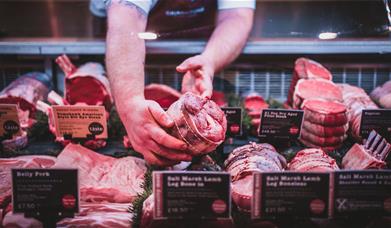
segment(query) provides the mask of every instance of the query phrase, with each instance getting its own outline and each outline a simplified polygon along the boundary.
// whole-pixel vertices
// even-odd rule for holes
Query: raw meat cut
[[[289,170],[295,171],[312,172],[327,172],[337,170],[339,170],[335,160],[330,157],[321,149],[311,148],[299,151],[296,155],[288,165]]]
[[[105,76],[103,66],[97,63],[87,63],[78,68],[72,64],[70,60],[65,54],[56,59],[56,61],[65,73],[65,98],[62,97],[54,91],[49,92],[48,98],[49,102],[54,105],[91,105],[104,106],[106,110],[106,117],[108,120],[110,110],[113,104],[113,99],[110,91],[108,79]],[[54,119],[51,107],[41,102],[39,104],[39,109],[48,115],[49,123],[49,128],[54,135],[56,135],[56,130],[54,124]],[[92,140],[85,140],[82,144],[87,147],[93,149],[98,149],[106,146],[106,140],[102,139],[94,139]],[[66,140],[62,137],[56,137],[56,142],[58,142],[65,146],[73,140]]]
[[[342,144],[345,139],[346,141],[347,135],[345,134],[341,136],[332,136],[326,137],[318,136],[306,131],[305,129],[302,129],[300,136],[300,138],[301,138],[307,141],[312,142],[319,147],[337,146]]]
[[[152,227],[153,221],[154,200],[154,195],[152,194],[143,202],[142,215],[140,227],[147,228]]]
[[[300,109],[304,110],[303,126],[299,140],[305,145],[311,147],[321,148],[328,151],[340,147],[346,138],[348,119],[346,106],[342,103],[343,99],[342,93],[340,88],[332,82],[332,76],[329,71],[318,63],[310,61],[306,59],[301,59],[296,62],[295,70],[296,75],[291,84],[291,91],[294,90],[292,100],[288,95],[288,105],[291,101],[293,109]],[[301,78],[297,75],[303,75]]]
[[[79,168],[80,192],[81,200],[88,202],[102,202],[125,203],[129,203],[142,191],[141,184],[143,180],[146,169],[146,165],[144,160],[134,157],[126,157],[118,159],[102,155],[88,149],[80,145],[69,143],[64,149],[57,158],[57,163],[52,167],[57,168]]]
[[[298,58],[295,62],[294,70],[288,94],[287,102],[288,106],[292,106],[293,98],[293,96],[297,82],[301,79],[320,79],[318,78],[332,81],[332,74],[323,66],[319,63],[313,60],[305,58]]]
[[[391,81],[388,81],[381,86],[379,86],[372,91],[370,95],[373,100],[382,107],[385,108],[391,108]]]
[[[224,113],[216,103],[208,99],[204,99],[197,95],[187,92],[179,100],[173,103],[167,111],[167,114],[172,117],[175,123],[175,127],[171,129],[169,133],[175,137],[180,139],[187,143],[189,148],[188,153],[195,155],[199,155],[208,153],[216,149],[216,147],[224,141],[227,125],[227,121]]]
[[[326,151],[330,151],[339,148],[347,137],[348,125],[348,119],[345,105],[337,101],[330,101],[318,99],[308,99],[303,102],[301,107],[304,111],[304,117],[302,131],[299,140],[305,145],[309,147],[321,148]]]
[[[36,105],[37,101],[42,100],[46,100],[49,90],[51,86],[51,78],[46,74],[38,72],[33,72],[20,76],[4,89],[0,93],[0,104],[17,104],[19,109],[19,116],[21,127],[25,129],[31,127],[34,122],[34,116],[36,109]]]
[[[38,72],[32,72],[20,76],[9,85],[0,92],[0,104],[16,104],[18,107],[18,114],[22,135],[14,137],[11,139],[7,139],[2,141],[2,149],[5,151],[11,151],[21,149],[27,146],[28,140],[27,134],[26,130],[32,126],[35,122],[36,103],[41,100],[46,100],[48,92],[51,86],[51,78],[46,74]]]
[[[66,55],[62,55],[57,58],[56,62],[65,73],[65,99],[70,105],[74,105],[82,103],[88,105],[101,105],[105,106],[106,110],[110,111],[113,103],[113,99],[111,93],[109,82],[105,74],[104,68],[101,64],[97,63],[90,62],[83,65],[78,68],[72,64],[70,60]]]
[[[11,169],[16,168],[49,168],[54,165],[56,161],[56,157],[37,155],[31,155],[29,156],[22,156],[11,158],[1,158],[0,161],[0,208],[5,208],[11,200]]]
[[[33,218],[27,218],[22,214],[13,214],[12,212],[8,212],[4,217],[1,228],[2,227],[5,228],[41,228],[43,227],[41,222]]]
[[[304,100],[311,99],[321,99],[329,101],[337,101],[342,102],[343,100],[342,94],[339,88],[331,81],[323,79],[309,80],[304,79],[300,79],[295,87],[295,91],[293,97],[293,108],[300,108]]]
[[[213,90],[211,100],[215,102],[219,107],[224,107],[228,106],[228,105],[224,92]]]
[[[361,118],[361,114],[363,109],[378,109],[378,107],[370,98],[364,90],[358,87],[345,84],[338,84],[341,90],[343,95],[343,101],[348,110],[349,128],[349,134],[356,140],[360,142],[362,141],[359,130],[360,130]]]
[[[239,208],[244,211],[251,211],[252,188],[253,184],[252,174],[255,172],[275,172],[284,170],[286,166],[286,161],[284,157],[278,153],[274,147],[269,144],[262,144],[250,143],[250,144],[234,149],[227,159],[224,163],[226,171],[230,173],[232,177],[231,182],[232,180],[231,187],[233,200]]]
[[[354,144],[352,148],[345,154],[342,161],[342,165],[344,169],[359,169],[357,170],[366,169],[381,169],[386,167],[386,163],[384,162],[391,150],[391,145],[382,137],[375,131],[372,131],[369,136],[364,145]]]
[[[329,101],[318,99],[310,99],[303,102],[301,109],[304,110],[304,120],[313,123],[326,126],[342,126],[349,122],[348,121],[346,106],[339,102],[333,101]]]
[[[269,107],[268,103],[264,100],[262,96],[256,93],[249,93],[244,99],[244,103],[245,111],[246,109],[248,115],[251,119],[252,127],[252,133],[253,135],[257,135],[257,131],[259,127],[262,110],[265,109],[269,108]]]
[[[262,96],[256,93],[251,93],[245,97],[244,100],[244,106],[249,116],[253,118],[260,118],[260,115],[263,109],[267,109],[269,106]]]
[[[166,85],[160,84],[148,84],[144,89],[144,93],[145,99],[149,100],[153,100],[157,102],[163,108],[168,108],[176,101],[180,98],[181,94],[180,92]]]
[[[131,227],[132,215],[128,210],[130,205],[129,203],[125,203],[121,204],[117,203],[86,203],[82,202],[80,206],[80,213],[73,218],[66,218],[60,221],[57,225],[59,227],[103,227],[127,228]]]
[[[88,203],[82,202],[80,205],[80,213],[73,218],[67,218],[63,219],[57,223],[57,227],[89,227],[106,228],[104,227],[126,228],[131,227],[132,213],[131,215],[128,211],[130,204],[106,203]],[[30,227],[39,228],[43,227],[41,222],[33,218],[26,218],[21,214],[13,214],[12,212],[8,212],[4,218],[3,225],[4,228],[10,227],[15,228],[23,228]]]
[[[341,136],[345,135],[349,128],[349,124],[346,124],[342,126],[333,126],[335,127],[320,125],[321,124],[312,123],[308,121],[303,121],[302,128],[304,130],[307,132],[320,137]]]
[[[316,148],[324,150],[322,151],[331,152],[336,150],[340,148],[341,148],[342,145],[330,146],[320,146],[315,144],[314,142],[306,140],[307,139],[301,138],[300,137],[300,142],[307,147],[312,148]]]

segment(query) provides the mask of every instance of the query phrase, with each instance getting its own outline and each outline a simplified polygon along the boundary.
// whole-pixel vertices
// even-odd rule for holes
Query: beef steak
[[[295,62],[294,69],[291,82],[290,87],[288,91],[288,95],[287,102],[288,106],[292,106],[293,98],[293,96],[297,82],[301,79],[319,79],[319,78],[332,81],[332,74],[323,66],[319,63],[313,60],[305,58],[298,58]]]
[[[318,146],[319,147],[323,147],[336,146],[336,147],[342,144],[345,139],[346,141],[347,136],[348,135],[344,134],[340,136],[327,136],[329,137],[320,136],[313,134],[305,129],[302,129],[301,131],[300,138],[310,142],[313,142],[313,144]]]
[[[322,100],[318,99],[310,99],[303,102],[302,108],[304,111],[304,120],[313,123],[325,126],[342,126],[348,123],[348,119],[345,105],[339,102]]]
[[[304,100],[311,99],[321,99],[331,101],[337,101],[342,102],[343,100],[342,94],[339,88],[332,82],[328,80],[320,79],[312,80],[300,79],[296,85],[293,100],[293,108],[300,108]]]
[[[345,135],[349,128],[349,124],[347,124],[340,126],[326,126],[314,123],[312,123],[309,121],[305,120],[304,122],[303,120],[302,129],[303,129],[307,132],[320,137],[341,136]]]
[[[65,74],[65,100],[71,105],[83,103],[87,105],[101,105],[105,106],[106,110],[110,111],[113,103],[113,99],[111,93],[109,82],[105,74],[104,68],[101,64],[92,62],[85,64],[79,67],[74,66],[69,58],[65,55],[61,55],[56,59],[56,63],[58,64]]]

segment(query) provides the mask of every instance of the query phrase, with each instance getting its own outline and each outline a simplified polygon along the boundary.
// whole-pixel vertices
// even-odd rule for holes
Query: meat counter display
[[[45,73],[35,72],[20,76],[0,93],[1,150],[0,167],[0,223],[2,227],[35,227],[48,226],[44,217],[36,214],[42,211],[39,206],[33,209],[33,214],[21,213],[20,205],[14,202],[21,187],[15,188],[19,178],[25,177],[22,170],[78,170],[78,180],[74,179],[79,194],[61,197],[62,206],[78,206],[75,214],[70,215],[44,214],[57,217],[56,227],[238,227],[290,227],[293,223],[300,227],[342,227],[346,226],[367,227],[390,227],[391,204],[390,137],[391,121],[390,112],[391,82],[387,82],[368,95],[363,89],[352,85],[334,83],[332,73],[318,62],[305,58],[296,59],[286,102],[282,103],[272,100],[266,100],[257,93],[249,93],[244,98],[215,91],[210,99],[204,99],[192,93],[182,93],[165,85],[151,84],[145,87],[145,98],[157,101],[175,122],[175,127],[165,130],[171,135],[184,141],[188,146],[188,154],[193,157],[192,162],[182,162],[170,167],[149,166],[138,152],[133,149],[115,109],[110,87],[102,65],[95,63],[87,63],[78,67],[73,65],[68,57],[64,55],[55,60],[65,74],[65,92],[63,97],[51,89],[51,81]],[[57,107],[75,107],[81,109],[72,113],[58,114]],[[278,121],[277,125],[267,124],[266,112],[275,113],[271,120]],[[271,136],[267,138],[259,137],[261,129],[266,129]],[[168,210],[163,220],[156,217],[162,210]],[[60,126],[66,118],[71,119],[63,130]],[[77,119],[83,119],[82,125],[70,124]],[[104,131],[108,132],[108,137],[98,137]],[[98,117],[104,120],[104,124],[97,124]],[[74,136],[81,131],[85,137]],[[239,112],[232,111],[235,106]]]

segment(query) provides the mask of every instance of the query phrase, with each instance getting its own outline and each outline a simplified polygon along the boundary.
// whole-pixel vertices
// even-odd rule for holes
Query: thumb
[[[178,66],[176,68],[177,71],[181,73],[185,73],[187,71],[193,70],[197,70],[201,68],[202,66],[202,64],[193,57],[187,59]]]
[[[166,128],[170,128],[174,126],[174,122],[170,116],[160,107],[158,103],[152,101],[148,107],[148,108],[155,121],[161,126]]]

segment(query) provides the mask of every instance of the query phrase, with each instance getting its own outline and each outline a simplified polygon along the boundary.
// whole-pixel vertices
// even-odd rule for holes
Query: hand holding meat
[[[187,59],[176,68],[179,73],[184,73],[182,84],[182,93],[191,92],[198,95],[202,96],[204,98],[211,98],[213,89],[212,81],[213,81],[214,70],[210,63],[213,61],[208,61],[207,58],[202,55],[198,55]]]
[[[184,160],[186,161],[191,160],[191,156],[183,152],[187,149],[187,145],[182,141],[166,133],[166,131],[162,128],[170,128],[174,126],[174,122],[157,103],[140,97],[132,98],[129,103],[124,103],[125,107],[120,110],[127,110],[127,112],[122,114],[121,116],[128,134],[129,139],[134,149],[142,154],[143,154],[145,160],[150,164],[162,166],[170,166]]]
[[[183,95],[179,100],[173,103],[167,111],[167,113],[174,121],[175,125],[170,132],[171,135],[186,142],[188,146],[187,153],[188,153],[194,156],[202,155],[213,151],[224,141],[227,128],[227,121],[223,111],[219,107],[216,103],[209,99],[206,99],[189,92]]]

